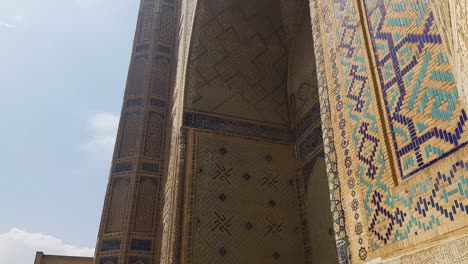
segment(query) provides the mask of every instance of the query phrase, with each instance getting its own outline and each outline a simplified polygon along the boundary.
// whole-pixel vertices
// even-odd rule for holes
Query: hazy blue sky
[[[0,0],[0,178],[0,263],[32,263],[35,247],[43,247],[46,253],[90,254],[95,245],[107,180],[118,118],[125,84],[139,2],[135,0]],[[24,248],[26,256],[13,255],[20,247]]]

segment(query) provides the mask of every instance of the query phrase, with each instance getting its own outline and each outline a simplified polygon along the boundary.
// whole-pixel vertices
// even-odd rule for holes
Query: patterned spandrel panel
[[[323,54],[325,64],[317,63],[318,67],[323,67],[327,78],[326,87],[330,96],[321,99],[323,105],[330,104],[331,122],[335,133],[334,138],[337,143],[334,149],[328,149],[325,143],[325,155],[336,155],[337,159],[336,168],[339,179],[339,188],[330,188],[331,198],[341,195],[345,220],[341,226],[346,233],[342,233],[350,244],[350,254],[354,262],[367,261],[380,256],[390,254],[466,226],[468,217],[467,192],[467,147],[461,147],[455,152],[445,155],[440,155],[436,163],[431,161],[428,166],[397,186],[393,176],[390,158],[393,148],[386,148],[387,137],[391,147],[393,143],[393,130],[384,135],[384,119],[388,116],[386,111],[378,107],[380,102],[384,102],[379,96],[378,89],[385,86],[386,82],[381,82],[385,76],[376,73],[374,81],[366,46],[372,51],[373,43],[383,41],[374,39],[372,43],[366,43],[363,32],[366,21],[360,21],[360,1],[331,1],[319,0],[316,7],[320,24],[321,45],[316,45],[318,55]],[[429,88],[423,90],[422,85],[429,83],[426,78],[441,76],[440,74],[419,75],[428,52],[442,52],[442,48],[435,48],[437,43],[426,43],[426,41],[438,41],[437,35],[429,34],[415,45],[423,45],[423,62],[416,62],[414,78],[421,77],[420,86],[412,86],[405,91],[407,96],[420,103],[425,97],[431,105],[429,113],[436,113],[438,99],[447,108],[452,97]],[[380,20],[381,16],[374,14],[374,19],[369,19],[369,23],[373,22],[385,26],[417,20],[431,19],[429,7],[418,9],[426,2],[422,1],[402,1],[399,6],[395,1],[366,1],[386,9],[379,9],[382,14],[398,12],[406,6],[414,9],[407,14],[408,21],[402,14],[393,20]],[[401,39],[418,37],[416,33],[412,34],[409,28],[401,27],[399,31],[393,29],[392,34],[401,34]],[[448,67],[442,55],[439,62],[434,64],[428,59],[428,70],[435,71],[441,67]],[[451,129],[452,121],[432,121],[427,129],[445,124],[443,128],[447,130]],[[448,143],[441,139],[440,147],[450,147],[456,144],[453,137],[447,137]],[[439,89],[454,88],[453,83],[448,83],[446,78],[446,85],[439,85]],[[377,69],[382,73],[393,67],[378,65]],[[413,122],[424,120],[424,114],[413,117]],[[406,109],[408,100],[402,98],[401,109]],[[453,109],[454,117],[456,110],[463,116],[463,109],[458,106]],[[409,97],[418,89],[423,92],[413,97]],[[467,138],[461,133],[458,145]],[[377,48],[389,51],[389,47],[376,45]],[[391,35],[381,32],[375,36],[382,37]],[[464,131],[463,126],[457,126],[454,131]],[[444,83],[440,80],[430,80],[434,83]],[[429,97],[431,92],[439,97]],[[400,97],[395,96],[396,106]],[[410,28],[418,31],[418,26]],[[386,54],[385,58],[394,59]],[[349,261],[343,257],[344,263]],[[333,215],[334,220],[340,219]],[[423,141],[418,143],[425,146]]]
[[[154,5],[150,2],[154,2],[152,1],[145,1],[150,3],[145,3],[139,15],[139,19],[140,27],[138,31],[137,38],[139,42],[149,41],[151,36],[152,23],[153,19],[153,7]]]
[[[153,64],[153,68],[150,91],[151,95],[158,96],[162,98],[166,98],[168,93],[169,88],[170,74],[170,68],[169,59],[162,56],[156,56],[155,60]]]
[[[318,18],[316,29],[320,31],[319,44],[315,46],[317,62],[320,74],[321,105],[325,107],[324,111],[330,111],[330,117],[324,117],[325,122],[329,122],[332,129],[325,130],[325,136],[324,149],[329,171],[329,179],[330,199],[332,203],[332,213],[340,263],[349,263],[348,253],[355,262],[366,261],[369,248],[367,228],[367,219],[361,201],[365,186],[359,186],[359,179],[391,176],[387,164],[388,160],[379,115],[377,100],[374,95],[369,63],[366,52],[362,28],[359,19],[358,7],[355,1],[345,1],[337,0],[333,1],[319,0],[315,6],[313,17]],[[348,252],[348,241],[352,250]],[[355,227],[359,227],[356,232],[352,232]],[[324,124],[325,129],[329,123]]]
[[[295,165],[292,146],[270,144],[201,133],[195,133],[197,142],[194,151],[195,161],[191,178],[191,191],[190,230],[188,254],[188,263],[200,264],[221,263],[305,263],[300,213],[296,182]]]
[[[163,150],[162,145],[163,134],[165,126],[164,114],[162,113],[150,111],[148,119],[148,127],[146,133],[147,133],[145,145],[144,154],[146,157],[155,158],[160,158],[162,150]]]
[[[325,58],[326,54],[324,50],[326,35],[321,32],[324,25],[323,21],[324,17],[321,13],[323,5],[320,1],[314,1],[310,5],[312,30],[314,42],[314,50],[316,61],[320,106],[320,118],[322,125],[323,141],[325,162],[327,169],[327,176],[329,188],[330,208],[332,213],[333,225],[337,247],[339,263],[347,263],[349,256],[348,245],[346,241],[347,237],[344,224],[344,214],[340,180],[337,170],[336,162],[338,158],[334,140],[334,136],[332,122],[332,115],[328,88],[327,69],[325,66]],[[302,171],[310,170],[310,163]]]
[[[172,41],[173,35],[174,26],[172,26],[173,20],[174,22],[175,12],[175,8],[171,6],[163,5],[162,8],[161,18],[160,25],[160,32],[159,39],[164,42],[169,43]]]
[[[130,74],[129,86],[127,90],[127,95],[130,96],[139,96],[143,95],[145,87],[146,71],[148,63],[148,55],[139,55],[134,58],[134,59],[132,68]]]
[[[435,18],[428,0],[400,2],[380,0],[376,1],[365,1],[367,18],[385,106],[386,115],[390,128],[399,172],[404,179],[448,156],[467,144],[468,132],[466,125],[468,118],[455,83],[455,79],[438,26],[438,22]]]
[[[110,203],[107,223],[106,232],[117,232],[122,231],[125,215],[127,201],[128,197],[129,185],[129,180],[116,180],[113,184],[113,188],[110,200]]]
[[[138,201],[136,210],[135,227],[135,231],[148,232],[152,231],[154,227],[155,216],[154,212],[156,211],[157,203],[157,184],[154,179],[144,179],[144,178],[140,180],[139,188]]]
[[[127,157],[135,155],[138,132],[139,127],[141,118],[141,112],[129,112],[125,113],[121,143],[119,153],[119,158]]]

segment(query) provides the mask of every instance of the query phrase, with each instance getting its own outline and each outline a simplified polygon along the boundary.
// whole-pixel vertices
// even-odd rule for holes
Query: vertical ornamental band
[[[163,232],[161,224],[161,192],[165,179],[168,155],[166,150],[167,126],[169,113],[172,65],[175,43],[176,9],[178,3],[174,0],[141,0],[133,49],[122,110],[119,128],[102,216],[94,263],[98,264],[137,263],[151,264],[159,262],[161,239]]]

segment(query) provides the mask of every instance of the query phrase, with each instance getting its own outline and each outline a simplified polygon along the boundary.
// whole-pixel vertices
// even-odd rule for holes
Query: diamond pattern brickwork
[[[176,47],[174,39],[178,20],[177,2],[169,0],[142,0],[140,7],[132,55],[113,162],[102,218],[97,246],[95,263],[137,263],[154,264],[161,263],[163,230],[161,223],[162,215],[160,201],[164,200],[161,193],[166,182],[166,172],[169,159],[165,146],[171,145],[167,136],[169,115],[175,112],[168,106],[180,105],[171,103],[173,87],[170,81],[174,70],[172,54]],[[101,241],[112,241],[111,245]]]
[[[128,199],[129,186],[129,182],[125,180],[117,180],[113,183],[113,187],[112,200],[110,201],[106,232],[117,232],[122,231],[126,212],[125,209]]]
[[[289,145],[282,145],[245,140],[197,132],[194,136],[195,140],[193,157],[194,161],[190,184],[190,220],[189,233],[186,251],[188,263],[305,263],[299,203],[297,192],[295,165],[293,158],[293,148]]]
[[[456,85],[452,68],[447,59],[447,50],[442,41],[439,27],[428,1],[393,4],[382,1],[369,2],[365,4],[368,23],[383,96],[385,102],[386,118],[389,124],[399,172],[402,178],[406,178],[456,151],[465,145],[467,140],[466,123],[468,119]]]
[[[193,33],[191,51],[187,72],[188,84],[187,88],[186,105],[187,110],[209,113],[281,125],[288,125],[288,114],[286,92],[287,66],[287,44],[284,38],[281,16],[281,7],[278,1],[265,1],[206,0],[199,1]]]

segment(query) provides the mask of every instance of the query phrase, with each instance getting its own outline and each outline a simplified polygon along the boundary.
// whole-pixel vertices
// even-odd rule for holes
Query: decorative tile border
[[[443,44],[439,29],[428,0],[416,1],[406,1],[399,3],[380,1],[364,1],[372,44],[387,116],[393,141],[400,174],[405,179],[444,158],[450,155],[467,144],[467,136],[468,130],[466,126],[468,119],[455,84],[455,78],[448,60],[446,48]]]
[[[328,110],[331,118],[322,120],[324,124],[324,138],[328,135],[326,128],[329,123],[334,149],[328,149],[325,141],[325,154],[336,158],[335,169],[336,175],[329,175],[329,179],[338,183],[338,189],[330,184],[330,197],[340,197],[343,203],[346,233],[344,238],[350,243],[351,258],[358,262],[367,260],[384,253],[393,252],[402,248],[464,226],[468,217],[466,203],[468,184],[466,179],[468,160],[464,159],[468,151],[462,145],[450,155],[437,155],[444,158],[435,163],[430,161],[423,163],[432,166],[423,169],[397,187],[393,177],[390,159],[393,148],[387,149],[384,132],[386,124],[379,110],[379,97],[376,88],[380,87],[380,80],[375,80],[369,66],[373,61],[368,59],[365,39],[363,34],[365,27],[360,21],[358,1],[319,1],[310,3],[313,17],[318,17],[320,27],[313,24],[317,62],[321,67],[326,78],[320,87],[328,91],[327,97],[321,98],[322,114]],[[463,108],[458,108],[462,117],[451,121],[447,128],[462,131],[464,123]],[[443,138],[453,145],[455,135],[459,143],[466,141],[466,136],[455,133]],[[440,100],[448,102],[455,96],[436,92],[434,101]],[[422,19],[429,13],[413,12],[414,19]],[[435,74],[428,77],[435,79],[440,75]],[[415,67],[420,70],[423,66],[419,65]],[[443,64],[441,56],[438,63]],[[440,118],[445,118],[444,114],[440,114]],[[396,10],[402,7],[395,5]],[[415,99],[416,103],[423,100]],[[393,138],[390,133],[387,138]],[[410,1],[409,5],[417,2]]]
[[[183,126],[189,127],[217,132],[222,132],[228,134],[238,135],[246,137],[265,139],[263,140],[277,141],[289,143],[293,143],[295,141],[295,137],[293,131],[287,128],[277,127],[273,127],[260,124],[215,116],[200,113],[190,112],[185,112],[184,115]]]

